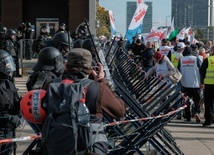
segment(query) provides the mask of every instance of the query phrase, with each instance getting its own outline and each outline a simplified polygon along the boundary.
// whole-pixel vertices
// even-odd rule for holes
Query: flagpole
[[[167,21],[168,17],[171,17],[171,15],[167,15],[166,18],[166,27],[167,25]]]

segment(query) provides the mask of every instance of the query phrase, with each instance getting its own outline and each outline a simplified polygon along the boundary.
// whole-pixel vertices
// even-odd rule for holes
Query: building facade
[[[97,0],[65,0],[61,1],[57,0],[0,0],[0,23],[8,28],[17,28],[21,22],[29,22],[37,29],[38,25],[42,23],[48,23],[51,29],[57,29],[60,22],[64,22],[67,26],[67,30],[74,32],[78,25],[84,21],[84,19],[89,19],[89,23],[90,23],[95,27],[96,8],[93,4],[97,3]],[[93,34],[96,28],[90,28]],[[90,21],[90,19],[93,20],[94,21]]]
[[[172,17],[174,17],[174,26],[181,29],[181,28],[185,27],[200,28],[206,28],[209,26],[213,26],[213,19],[209,16],[213,14],[214,13],[210,11],[213,10],[213,0],[172,0]]]
[[[152,2],[145,2],[148,6],[148,8],[145,16],[143,20],[143,29],[142,27],[143,33],[147,33],[150,32],[150,31],[152,27]],[[132,19],[137,7],[137,3],[135,2],[127,2],[126,8],[127,12],[126,23],[127,30],[130,24]]]

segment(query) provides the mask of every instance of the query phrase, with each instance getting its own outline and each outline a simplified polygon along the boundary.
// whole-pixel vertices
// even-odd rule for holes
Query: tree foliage
[[[99,36],[103,35],[107,37],[108,39],[111,35],[110,30],[110,23],[109,14],[107,10],[104,9],[106,8],[99,6],[98,6],[96,15],[97,17],[98,22],[99,20],[99,27],[97,29],[97,36]]]
[[[203,38],[203,31],[199,28],[198,28],[194,31],[195,35],[195,39],[196,37],[200,42]]]

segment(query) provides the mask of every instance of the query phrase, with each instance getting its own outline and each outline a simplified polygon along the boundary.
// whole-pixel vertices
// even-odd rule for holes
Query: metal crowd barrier
[[[162,114],[163,115],[168,113],[173,110],[177,108],[177,105],[184,101],[181,96],[180,91],[180,86],[176,85],[172,86],[168,85],[165,81],[159,79],[153,76],[143,81],[145,73],[139,66],[137,66],[134,62],[125,52],[118,48],[114,49],[119,49],[115,53],[112,64],[111,68],[113,68],[112,77],[114,81],[115,85],[115,90],[118,95],[123,99],[125,103],[127,108],[126,113],[124,120],[130,120],[138,118],[145,118]],[[170,115],[166,117],[161,117],[153,119],[142,121],[136,121],[110,127],[106,128],[109,135],[108,138],[111,145],[110,155],[138,154],[143,154],[143,149],[148,143],[154,147],[160,154],[167,155],[174,154],[179,155],[183,154],[177,145],[175,140],[167,130],[163,127],[174,118],[179,112],[175,112]],[[113,122],[110,118],[105,115],[105,120],[108,122]]]

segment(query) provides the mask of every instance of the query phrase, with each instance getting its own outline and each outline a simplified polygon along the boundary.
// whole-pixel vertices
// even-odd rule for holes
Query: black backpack
[[[64,80],[60,83],[51,83],[47,92],[47,118],[43,124],[42,131],[42,138],[44,155],[68,155],[85,154],[96,151],[95,148],[93,151],[92,147],[96,142],[103,141],[108,142],[103,132],[103,127],[102,123],[92,123],[90,119],[91,119],[91,114],[89,114],[89,106],[85,104],[84,100],[85,92],[89,85],[93,84],[93,83],[97,84],[97,90],[93,90],[96,94],[94,99],[97,100],[98,92],[98,83],[91,80],[85,78],[78,82],[71,83],[71,80]],[[98,153],[101,155],[107,154],[104,150],[105,153]],[[103,145],[99,143],[98,148]],[[102,136],[99,136],[101,132]],[[99,150],[103,150],[102,148]],[[106,150],[106,148],[103,149]]]

